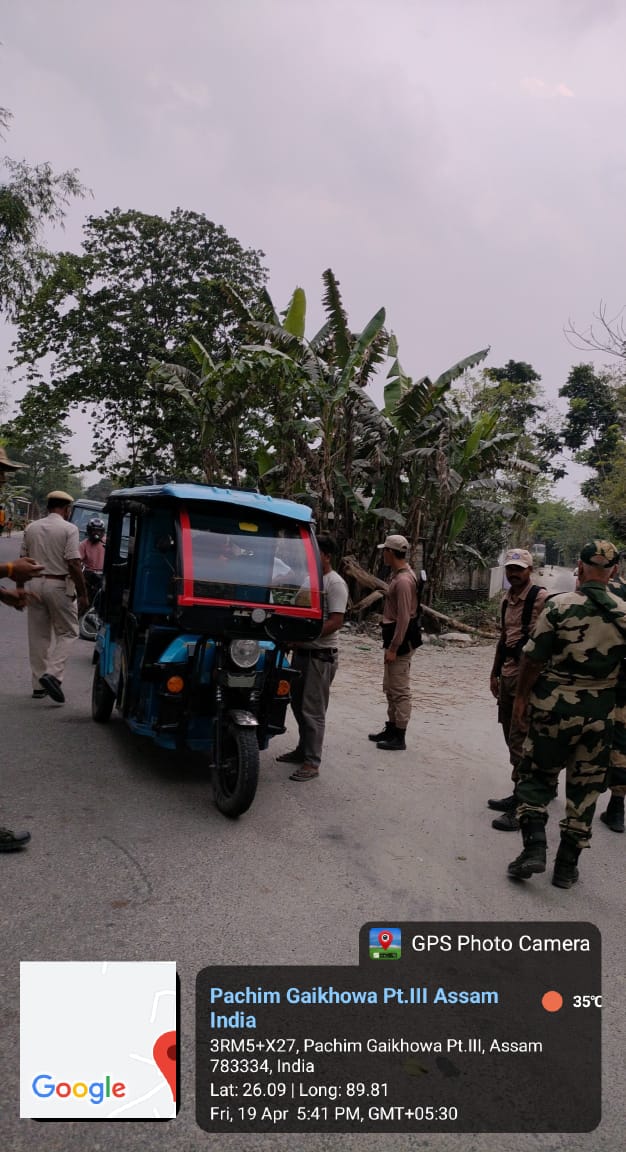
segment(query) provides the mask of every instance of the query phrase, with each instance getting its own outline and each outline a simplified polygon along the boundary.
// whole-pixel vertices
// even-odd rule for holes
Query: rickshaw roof
[[[282,516],[306,523],[312,520],[312,512],[309,507],[289,500],[272,497],[251,490],[231,489],[208,485],[172,482],[159,485],[143,486],[113,490],[106,501],[130,499],[149,499],[163,497],[171,498],[185,502],[199,501],[233,505]]]

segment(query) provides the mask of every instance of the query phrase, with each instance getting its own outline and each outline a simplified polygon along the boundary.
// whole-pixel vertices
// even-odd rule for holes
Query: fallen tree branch
[[[359,586],[374,590],[371,594],[352,606],[352,611],[360,611],[371,604],[382,595],[388,595],[389,585],[361,567],[353,556],[345,556],[341,567],[343,575],[353,579]],[[441,613],[426,605],[422,605],[422,612],[427,615],[459,631],[495,641],[498,635],[496,631],[490,632],[468,625],[457,619]]]
[[[488,632],[483,630],[466,624],[453,617],[450,617],[435,610],[426,605],[422,605],[422,612],[431,616],[438,620],[450,625],[456,630],[476,635],[489,640],[494,641],[498,638],[498,632]]]
[[[351,612],[361,612],[384,597],[384,592],[381,590],[375,590],[359,601],[351,605]]]

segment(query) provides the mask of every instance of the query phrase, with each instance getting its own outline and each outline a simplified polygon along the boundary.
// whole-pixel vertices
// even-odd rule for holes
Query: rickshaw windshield
[[[178,603],[221,603],[255,605],[272,605],[299,615],[319,610],[320,601],[315,554],[308,529],[296,522],[237,509],[212,513],[189,508],[180,514],[183,543],[183,594]]]

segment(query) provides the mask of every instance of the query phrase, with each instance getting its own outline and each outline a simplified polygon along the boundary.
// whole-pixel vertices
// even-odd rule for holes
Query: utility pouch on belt
[[[410,620],[403,640],[397,651],[397,655],[404,655],[417,648],[422,645],[421,619],[421,615],[418,614]],[[394,622],[382,624],[382,635],[383,649],[387,649],[392,641],[396,626]]]

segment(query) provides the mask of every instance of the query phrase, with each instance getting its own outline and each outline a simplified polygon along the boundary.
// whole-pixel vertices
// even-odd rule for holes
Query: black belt
[[[296,650],[299,655],[306,656],[326,662],[330,662],[330,659],[338,654],[338,648],[305,649],[301,648]]]

